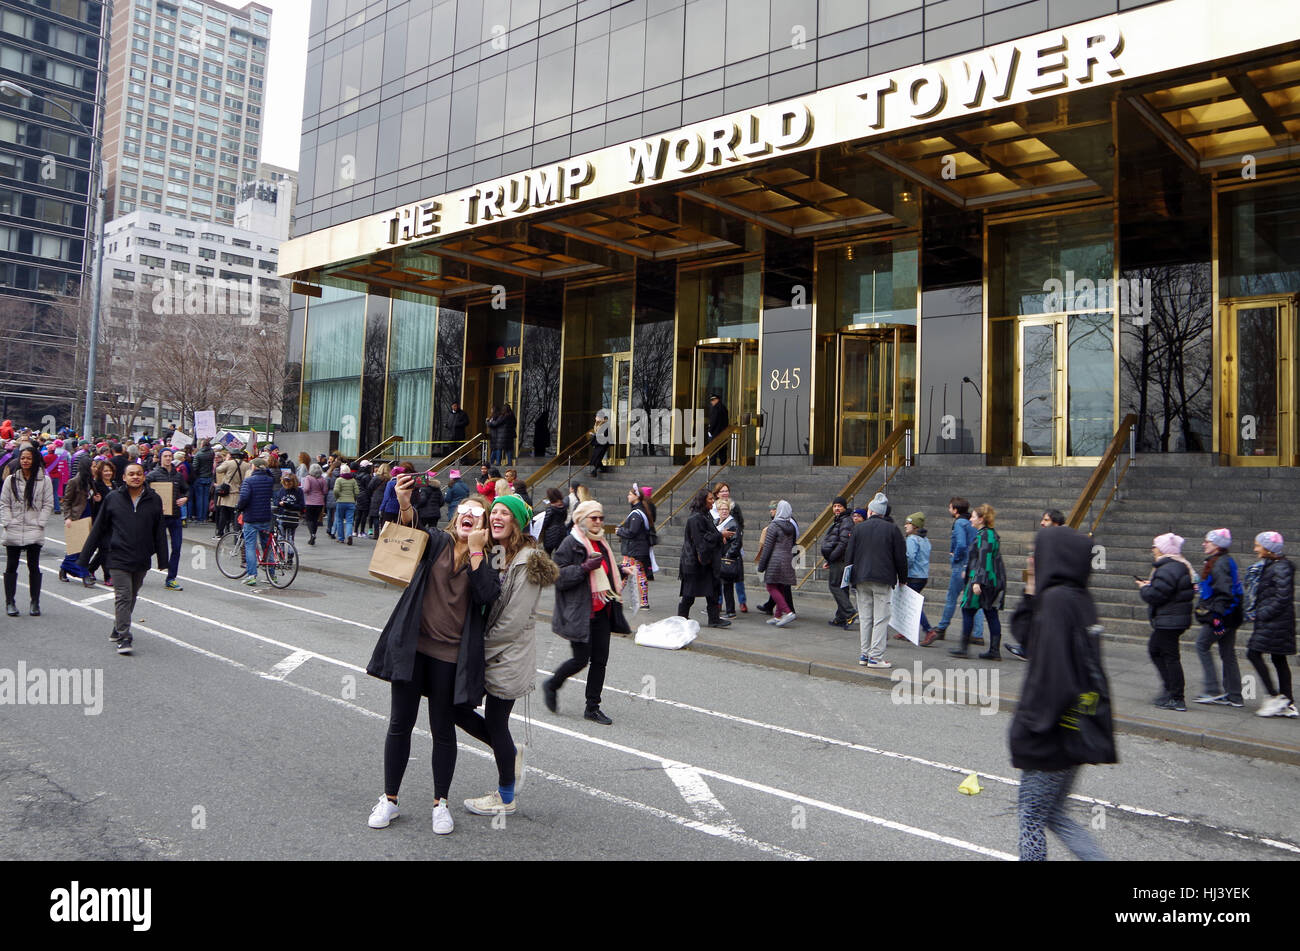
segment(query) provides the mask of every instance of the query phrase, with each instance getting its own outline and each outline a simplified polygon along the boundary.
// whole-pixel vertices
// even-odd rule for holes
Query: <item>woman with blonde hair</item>
[[[516,746],[510,731],[510,717],[516,700],[527,695],[534,689],[536,668],[534,613],[544,587],[555,584],[560,569],[538,546],[527,530],[532,516],[531,508],[518,495],[509,494],[496,498],[487,517],[495,562],[505,566],[501,571],[501,595],[490,607],[484,640],[485,662],[485,691],[484,716],[470,710],[458,723],[468,733],[492,748],[498,771],[498,788],[484,796],[464,801],[465,809],[476,815],[512,814],[525,777],[525,746]]]
[[[418,717],[421,698],[427,696],[433,744],[434,804],[431,823],[435,834],[446,835],[455,829],[447,800],[457,757],[455,726],[474,729],[471,713],[484,694],[484,638],[488,607],[498,599],[501,590],[500,579],[487,557],[488,529],[485,520],[485,499],[473,495],[462,501],[446,529],[427,531],[428,541],[421,561],[379,636],[366,672],[391,684],[391,713],[384,749],[384,791],[367,820],[372,829],[386,828],[398,815],[397,796],[410,755],[411,735]],[[414,477],[403,474],[396,489],[401,525],[420,527],[418,512],[411,504]]]

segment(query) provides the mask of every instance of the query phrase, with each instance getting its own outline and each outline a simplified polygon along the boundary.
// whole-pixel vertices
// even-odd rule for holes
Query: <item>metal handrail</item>
[[[690,459],[652,493],[651,500],[656,507],[671,495],[684,483],[691,479],[700,466],[706,464],[711,456],[719,452],[732,435],[740,433],[741,429],[740,425],[731,425],[720,432],[706,445],[702,451]],[[675,513],[669,516],[669,522]]]
[[[682,510],[694,500],[697,490],[687,494],[685,501],[679,505],[669,515],[664,524],[670,523]],[[707,486],[715,481],[724,470],[729,467],[730,462],[724,464],[717,469],[706,475],[703,486]]]
[[[480,432],[461,443],[449,454],[433,463],[429,468],[439,472],[469,454],[476,445],[480,448],[485,436]]]
[[[394,444],[402,442],[404,437],[397,435],[393,435],[388,437],[379,444],[356,458],[355,463],[368,459],[372,459]]]
[[[882,465],[886,466],[886,477],[880,488],[884,488],[892,478],[887,469],[888,461],[903,440],[910,434],[910,426],[900,425],[895,428],[861,468],[851,478],[837,495],[851,500]],[[826,530],[833,518],[833,503],[827,505],[798,539],[797,543],[804,552]],[[814,566],[795,587],[800,588],[819,570],[815,566],[820,560],[820,555],[814,561]]]
[[[1108,474],[1113,475],[1113,484],[1100,512],[1093,521],[1088,534],[1093,534],[1112,501],[1118,497],[1120,484],[1128,470],[1136,461],[1136,435],[1137,415],[1129,413],[1121,422],[1100,461],[1085,485],[1069,514],[1066,524],[1075,530],[1080,528],[1096,498]],[[1115,465],[1125,442],[1128,442],[1128,459],[1119,471],[1115,473]]]
[[[541,481],[562,465],[571,466],[571,459],[588,447],[595,431],[593,430],[583,434],[562,449],[558,450],[555,456],[540,468],[526,478],[526,483],[536,493]]]

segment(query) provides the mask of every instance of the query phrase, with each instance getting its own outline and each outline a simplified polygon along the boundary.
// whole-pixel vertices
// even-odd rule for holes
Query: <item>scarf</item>
[[[609,601],[620,600],[623,585],[620,571],[614,571],[612,580],[603,565],[588,573],[591,602],[591,612],[593,617]],[[604,539],[600,539],[598,548],[576,523],[570,534],[582,543],[589,557],[600,554],[607,557],[612,567],[615,563],[612,553]]]

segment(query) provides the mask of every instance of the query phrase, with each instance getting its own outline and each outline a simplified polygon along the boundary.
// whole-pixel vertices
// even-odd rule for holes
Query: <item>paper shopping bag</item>
[[[79,554],[82,550],[88,537],[93,521],[89,516],[74,521],[65,529],[66,554]]]
[[[428,542],[428,533],[422,529],[403,526],[396,522],[387,522],[383,526],[369,564],[369,574],[391,584],[406,587],[410,583],[423,555]]]

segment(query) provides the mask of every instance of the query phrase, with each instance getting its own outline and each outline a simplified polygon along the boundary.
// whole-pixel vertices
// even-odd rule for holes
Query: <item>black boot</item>
[[[31,579],[30,594],[30,606],[29,615],[35,617],[39,617],[41,613],[39,604],[42,576],[38,573],[35,578]]]
[[[58,574],[59,580],[66,583],[70,581],[65,568],[60,567]]]
[[[18,609],[14,600],[11,598],[6,601],[6,613],[11,617],[16,617],[20,616],[20,612]]]

